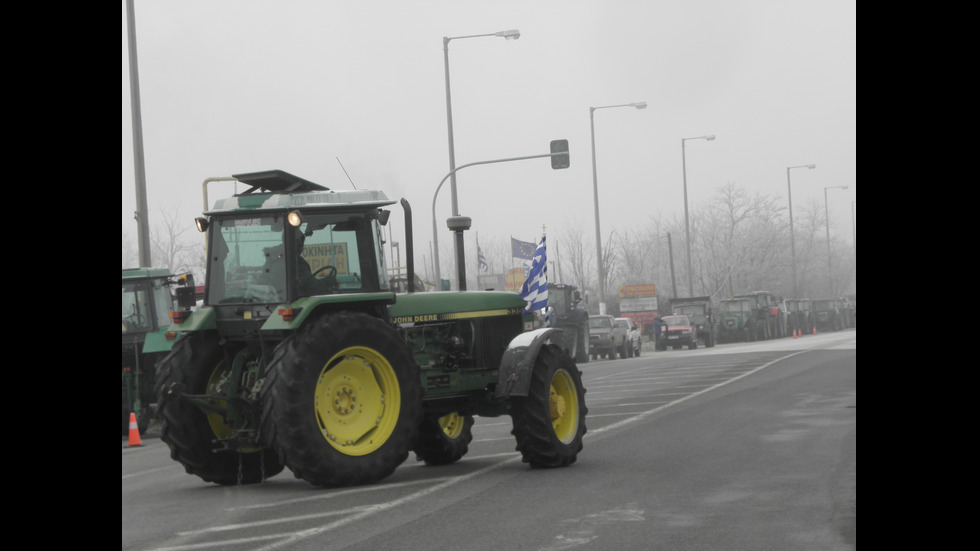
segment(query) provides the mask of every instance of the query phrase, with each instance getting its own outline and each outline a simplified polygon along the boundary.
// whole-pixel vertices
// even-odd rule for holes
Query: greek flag
[[[548,304],[547,279],[546,236],[543,236],[534,253],[531,268],[521,290],[520,296],[529,303],[524,310],[525,314],[535,310],[544,309],[546,313],[546,322],[550,324]]]
[[[486,258],[482,252],[482,249],[478,246],[478,258],[479,270],[482,272],[489,272],[489,266]]]

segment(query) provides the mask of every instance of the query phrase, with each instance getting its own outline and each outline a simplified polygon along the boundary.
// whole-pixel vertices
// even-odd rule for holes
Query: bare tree
[[[595,259],[591,249],[587,248],[582,238],[582,225],[569,224],[569,227],[574,228],[569,232],[561,236],[559,247],[559,254],[560,270],[565,281],[578,286],[583,290],[596,288],[597,280],[595,276]]]
[[[127,234],[123,231],[122,236],[122,269],[138,267],[139,262],[139,256],[134,244]]]
[[[197,232],[191,233],[191,228],[181,216],[179,206],[171,214],[161,211],[161,222],[151,234],[152,255],[157,266],[168,268],[173,273],[192,272],[199,271],[203,274],[205,263],[203,248],[203,238]]]

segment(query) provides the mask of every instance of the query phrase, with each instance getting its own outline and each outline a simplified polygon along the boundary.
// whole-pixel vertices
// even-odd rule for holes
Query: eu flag
[[[512,245],[512,256],[515,258],[519,258],[529,260],[533,259],[535,252],[535,244],[532,242],[525,242],[512,238],[511,237]]]

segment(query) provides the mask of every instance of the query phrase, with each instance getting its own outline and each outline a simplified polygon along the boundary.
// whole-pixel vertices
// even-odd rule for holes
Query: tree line
[[[856,294],[856,247],[840,235],[849,235],[848,228],[831,228],[828,262],[827,223],[824,206],[817,200],[794,206],[793,219],[797,296],[793,296],[793,276],[788,207],[783,197],[749,192],[731,183],[716,189],[709,200],[690,209],[691,261],[693,290],[689,288],[684,216],[659,214],[610,231],[604,238],[602,250],[607,306],[618,313],[618,286],[656,283],[658,297],[711,296],[715,301],[745,291],[767,291],[785,298],[822,298]],[[548,236],[549,281],[574,284],[589,295],[589,309],[598,311],[598,279],[593,227],[588,224],[568,224],[573,230]],[[203,236],[177,212],[162,214],[150,233],[154,267],[167,267],[174,273],[191,272],[203,282],[206,263]],[[495,274],[528,262],[511,258],[510,236],[479,235],[479,245]],[[467,289],[478,289],[477,237],[472,231],[465,233]],[[442,279],[450,279],[452,288],[457,288],[453,239],[441,239],[439,256]],[[435,285],[430,244],[415,243],[416,271],[421,278]],[[134,237],[122,232],[122,268],[137,267],[139,257]]]

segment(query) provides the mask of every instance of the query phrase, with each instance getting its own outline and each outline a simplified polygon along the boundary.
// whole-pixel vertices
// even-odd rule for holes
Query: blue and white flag
[[[478,246],[478,257],[479,271],[484,272],[489,272],[489,266],[486,258],[482,252],[482,249]]]
[[[548,309],[547,274],[546,243],[546,236],[543,236],[534,253],[531,268],[520,292],[520,296],[528,302],[524,312],[526,314],[535,310],[544,309],[546,314],[551,313]],[[551,316],[546,316],[546,322],[551,322],[547,318]]]

